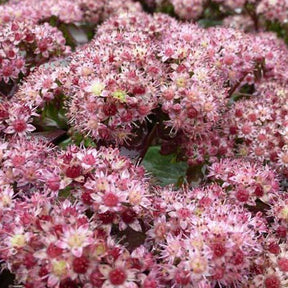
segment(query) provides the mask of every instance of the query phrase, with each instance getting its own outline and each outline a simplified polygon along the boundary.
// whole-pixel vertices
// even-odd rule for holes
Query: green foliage
[[[41,130],[46,131],[50,131],[56,129],[60,129],[67,130],[68,128],[67,120],[65,114],[66,111],[63,107],[62,103],[63,99],[59,99],[57,98],[52,101],[47,103],[44,108],[41,114],[41,118],[35,118],[33,123],[37,126],[41,127]]]
[[[160,155],[160,146],[151,146],[148,150],[142,163],[147,170],[155,177],[161,186],[166,186],[164,185],[172,184],[179,185],[183,183],[185,179],[188,166],[186,162],[176,162],[176,154],[166,155]]]
[[[273,21],[266,21],[266,30],[271,31],[276,33],[278,37],[283,39],[284,40],[287,45],[288,43],[288,24],[281,24],[281,23],[277,21],[271,22]]]
[[[207,28],[215,26],[222,25],[222,22],[223,18],[227,16],[229,14],[222,12],[219,5],[220,4],[209,1],[208,2],[204,7],[204,11],[201,17],[197,22],[199,25],[205,28]]]
[[[71,138],[70,136],[69,138],[65,139],[65,140],[58,144],[59,147],[65,149],[70,145],[74,144],[72,139]]]
[[[163,1],[165,2],[161,4],[156,10],[156,12],[163,13],[165,13],[173,17],[174,17],[178,18],[177,17],[174,11],[174,6],[168,1]]]
[[[75,145],[80,146],[82,145],[87,148],[90,147],[96,147],[96,143],[94,142],[92,138],[88,137],[83,137],[80,133],[74,132],[70,132],[71,136],[60,143],[57,145],[61,148],[62,148],[66,149],[69,145]]]
[[[66,199],[71,197],[71,187],[69,186],[65,187],[67,188],[61,189],[59,192],[59,196],[57,197],[61,198]]]
[[[222,23],[222,21],[221,20],[207,19],[200,19],[197,23],[204,28],[207,28],[221,25]]]
[[[83,23],[80,27],[82,30],[86,35],[88,39],[88,41],[91,41],[95,35],[95,34],[97,27],[95,24],[91,23]]]

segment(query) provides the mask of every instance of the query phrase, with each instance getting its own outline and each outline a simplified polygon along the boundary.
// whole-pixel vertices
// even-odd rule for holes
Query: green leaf
[[[50,131],[35,132],[31,134],[33,135],[33,136],[38,138],[43,139],[51,143],[57,140],[62,137],[66,134],[66,131],[58,129]]]
[[[180,185],[183,181],[185,179],[186,173],[188,166],[186,162],[176,162],[176,158],[175,154],[167,155],[160,155],[160,146],[154,146],[149,148],[144,158],[142,163],[148,172],[152,173],[153,176],[158,180],[160,185],[163,186],[170,184]]]
[[[65,199],[70,197],[71,195],[71,187],[68,186],[66,187],[65,188],[60,190],[59,193],[59,198],[63,198]]]
[[[73,144],[73,142],[71,138],[69,138],[65,140],[58,144],[58,146],[64,149],[66,149],[68,146]]]
[[[165,2],[161,4],[161,5],[156,8],[156,12],[159,13],[164,13],[169,15],[173,17],[177,16],[175,15],[174,6],[168,1],[163,1]]]
[[[222,25],[222,21],[221,20],[207,19],[202,19],[198,21],[198,24],[202,27],[206,28]]]
[[[41,113],[41,117],[34,118],[34,124],[41,127],[41,130],[45,131],[49,131],[57,129],[64,130],[66,131],[68,128],[67,120],[65,115],[66,111],[63,107],[64,96],[60,96],[62,97],[57,97],[53,100],[50,102],[46,103],[46,104],[42,111],[38,111]]]

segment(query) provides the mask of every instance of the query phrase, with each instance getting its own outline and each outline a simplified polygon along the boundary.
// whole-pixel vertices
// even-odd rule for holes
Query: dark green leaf
[[[170,155],[160,155],[160,146],[154,146],[149,148],[142,163],[149,173],[150,172],[158,181],[160,185],[164,186],[170,184],[178,184],[182,183],[187,171],[188,166],[186,162],[176,162],[176,158],[174,154]]]
[[[203,27],[205,28],[217,26],[222,25],[222,21],[221,20],[207,19],[202,19],[198,21],[198,24]]]

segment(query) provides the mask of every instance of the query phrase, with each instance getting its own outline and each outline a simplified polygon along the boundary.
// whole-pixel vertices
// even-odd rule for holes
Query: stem
[[[146,138],[145,141],[144,147],[139,156],[137,160],[138,160],[137,163],[140,164],[144,158],[148,150],[151,145],[154,138],[155,137],[158,125],[158,123],[156,123],[153,127],[151,131]]]
[[[250,5],[246,3],[246,6],[245,4],[244,9],[251,18],[254,24],[254,26],[255,32],[259,32],[259,21],[258,16],[255,9],[256,6],[254,5]]]
[[[245,97],[251,97],[252,95],[253,94],[241,93],[240,92],[235,95],[237,95]]]
[[[247,72],[239,79],[241,80],[237,81],[237,83],[232,87],[231,88],[229,91],[227,98],[230,98],[236,90],[240,85],[245,78],[248,74],[248,72]]]

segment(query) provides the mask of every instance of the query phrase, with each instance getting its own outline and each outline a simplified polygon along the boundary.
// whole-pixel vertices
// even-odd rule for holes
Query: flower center
[[[116,91],[112,93],[112,97],[120,101],[121,102],[126,102],[126,93],[124,91],[120,90]]]
[[[80,233],[76,233],[70,237],[68,241],[68,245],[72,248],[73,247],[81,247],[83,243],[85,238],[84,236],[79,234]]]
[[[25,236],[22,234],[17,234],[13,236],[10,241],[11,241],[12,248],[13,247],[15,247],[19,248],[24,247],[26,243]]]
[[[66,274],[67,269],[66,265],[66,261],[62,260],[58,261],[54,261],[52,265],[52,269],[54,274],[59,277]]]
[[[120,268],[113,269],[115,270],[110,271],[109,276],[110,282],[114,285],[120,285],[124,283],[127,277],[127,276],[124,270]]]
[[[100,82],[96,82],[92,84],[91,87],[91,91],[95,96],[99,96],[102,92],[104,90],[105,86],[103,83]]]
[[[117,206],[117,205],[119,201],[118,197],[114,194],[113,193],[109,193],[105,195],[104,198],[104,204],[109,207],[113,207]]]
[[[13,126],[16,132],[23,132],[27,127],[27,125],[25,121],[23,120],[16,120],[13,122]]]

